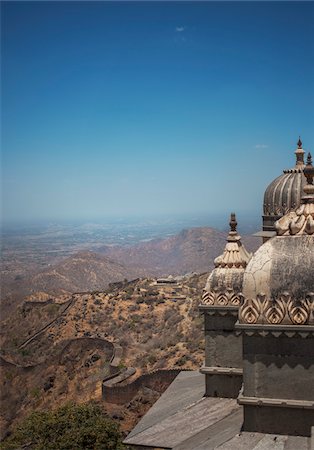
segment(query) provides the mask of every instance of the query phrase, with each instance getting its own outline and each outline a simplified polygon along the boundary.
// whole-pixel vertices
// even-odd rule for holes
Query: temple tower
[[[304,171],[306,181],[300,206],[289,212],[277,221],[275,225],[277,235],[261,246],[249,262],[243,276],[243,292],[244,300],[239,309],[239,320],[235,328],[242,332],[243,344],[243,391],[239,396],[238,401],[244,408],[244,431],[307,436],[311,436],[311,428],[314,424],[314,199],[314,169],[310,153]]]
[[[226,246],[222,255],[216,258],[214,262],[215,267],[207,281],[199,309],[204,314],[205,334],[205,364],[200,371],[205,374],[206,382],[206,396],[213,397],[222,397],[237,398],[242,382],[242,341],[241,334],[234,327],[238,314],[238,309],[240,304],[244,271],[251,256],[246,250],[237,231],[237,224],[235,214],[231,214],[230,223],[230,231],[228,235]]]

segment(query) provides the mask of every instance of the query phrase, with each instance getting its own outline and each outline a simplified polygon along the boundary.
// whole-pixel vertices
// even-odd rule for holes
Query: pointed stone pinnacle
[[[230,217],[230,221],[229,223],[230,227],[230,231],[232,232],[236,232],[237,230],[237,224],[236,217],[235,213],[231,213]]]

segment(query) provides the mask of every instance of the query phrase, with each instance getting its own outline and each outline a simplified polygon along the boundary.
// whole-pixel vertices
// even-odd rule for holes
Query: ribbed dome
[[[290,170],[284,171],[284,174],[276,178],[267,188],[264,195],[264,202],[263,209],[264,215],[275,216],[281,216],[285,214],[290,210],[299,207],[301,195],[305,183],[305,179],[302,171],[297,169],[292,169]]]
[[[296,164],[294,168],[283,171],[283,174],[270,183],[266,190],[264,195],[263,212],[263,231],[275,231],[274,223],[281,217],[291,210],[297,208],[300,204],[302,194],[305,183],[305,178],[303,173],[304,165],[304,152],[300,138],[298,142],[298,147],[295,152],[296,156]]]

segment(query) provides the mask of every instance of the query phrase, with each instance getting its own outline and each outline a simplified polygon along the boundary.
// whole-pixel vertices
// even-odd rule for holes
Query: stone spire
[[[302,147],[302,142],[299,135],[299,141],[298,139],[297,146],[298,146],[295,152],[296,158],[296,164],[295,168],[299,169],[302,165],[302,169],[304,166],[304,156],[305,152]]]
[[[241,242],[241,236],[238,235],[237,230],[237,224],[236,217],[235,213],[231,213],[229,222],[230,228],[225,249],[222,255],[218,256],[214,261],[214,266],[222,268],[226,267],[231,268],[245,268],[251,256],[251,255],[244,247]]]
[[[230,225],[230,230],[227,238],[227,242],[223,254],[217,257],[214,261],[215,268],[210,274],[203,292],[202,303],[204,305],[231,306],[239,306],[241,299],[240,293],[242,289],[243,273],[252,255],[245,248],[241,242],[241,238],[237,232],[237,223],[235,214],[231,213],[229,225]]]
[[[301,199],[301,204],[299,208],[287,214],[277,221],[275,225],[278,236],[289,235],[301,235],[305,234],[312,235],[314,234],[314,187],[313,183],[314,173],[314,168],[312,164],[312,158],[309,152],[307,158],[307,163],[303,170],[305,176],[307,181],[303,189],[304,193]]]

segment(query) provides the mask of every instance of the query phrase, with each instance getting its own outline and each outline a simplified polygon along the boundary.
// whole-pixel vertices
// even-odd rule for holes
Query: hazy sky
[[[24,2],[2,2],[2,132],[3,212],[6,220],[67,219],[79,218],[92,220],[99,217],[191,212],[261,211],[263,193],[268,183],[284,169],[294,166],[294,152],[299,133],[307,150],[314,150],[314,2],[308,2],[50,2]]]

